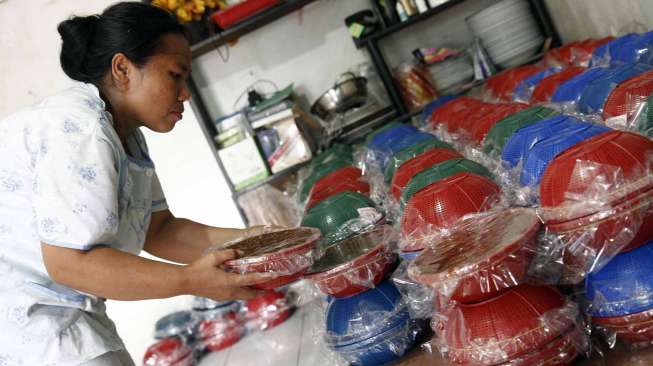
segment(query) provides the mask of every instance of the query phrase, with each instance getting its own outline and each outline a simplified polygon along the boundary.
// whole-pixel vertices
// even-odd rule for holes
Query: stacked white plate
[[[472,15],[466,19],[468,25],[471,29],[476,38],[480,38],[483,45],[494,63],[503,68],[510,68],[524,63],[537,53],[543,44],[544,38],[530,10],[530,6],[526,0],[503,0]]]
[[[470,82],[474,77],[474,71],[472,62],[470,58],[466,53],[455,57],[451,57],[443,61],[428,66],[428,69],[432,79],[435,83],[436,88],[440,94],[444,95],[449,94],[454,94],[460,92],[466,83]]]

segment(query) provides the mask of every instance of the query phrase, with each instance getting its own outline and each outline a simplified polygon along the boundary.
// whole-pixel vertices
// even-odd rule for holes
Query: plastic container
[[[470,160],[462,158],[454,158],[432,166],[414,175],[402,189],[400,201],[402,210],[413,196],[419,191],[428,185],[434,183],[458,173],[466,172],[470,172],[487,177],[491,179],[492,175],[490,171],[482,165]]]
[[[625,35],[615,38],[603,44],[596,48],[594,52],[590,61],[590,66],[593,67],[593,66],[608,65],[616,58],[624,44],[628,43],[629,41],[637,39],[639,35],[635,33],[630,33]]]
[[[239,240],[225,244],[219,248],[240,250],[244,254],[239,258],[224,262],[224,268],[229,271],[239,273],[249,273],[253,272],[264,273],[276,273],[280,275],[269,281],[257,284],[251,287],[267,290],[283,286],[297,280],[313,262],[313,256],[312,251],[321,237],[319,231],[313,228],[300,228],[281,230],[267,233]]]
[[[512,114],[520,111],[528,107],[528,105],[521,103],[503,103],[494,105],[494,107],[483,114],[475,121],[469,130],[469,133],[473,141],[477,144],[481,144],[486,135],[495,124],[502,119]]]
[[[623,120],[622,126],[627,127],[634,127],[646,132],[652,126],[645,122],[640,126],[631,126],[637,114],[642,112],[641,109],[642,104],[647,103],[649,98],[653,92],[653,71],[648,71],[632,78],[618,85],[610,94],[605,102],[603,110],[603,119],[606,120],[620,116]]]
[[[347,297],[355,295],[374,287],[381,282],[396,260],[396,255],[392,253],[391,243],[389,237],[390,227],[382,226],[337,242],[326,248],[321,256],[308,271],[305,277],[316,284],[322,293],[338,297]]]
[[[391,157],[384,174],[385,182],[390,184],[398,168],[407,161],[432,149],[445,149],[454,150],[452,146],[444,142],[437,139],[430,139],[407,147],[397,152]]]
[[[587,124],[583,127],[564,130],[557,136],[553,137],[545,138],[535,143],[525,157],[520,177],[520,183],[524,186],[534,186],[539,184],[541,177],[549,163],[560,153],[580,142],[602,133],[610,131],[608,127],[597,125]]]
[[[433,242],[432,246],[424,250],[408,267],[409,278],[434,288],[441,297],[464,303],[474,303],[490,299],[506,289],[522,284],[535,250],[535,239],[540,227],[540,221],[534,209],[514,208],[473,216],[460,222],[445,236]]]
[[[384,172],[388,164],[390,159],[393,155],[401,150],[419,143],[436,139],[432,134],[421,132],[416,132],[416,133],[405,136],[399,139],[393,140],[387,144],[381,149],[377,151],[377,160],[380,164],[381,171]]]
[[[244,306],[244,311],[247,328],[253,330],[267,330],[275,327],[281,324],[287,320],[291,314],[291,308],[284,294],[276,291],[267,291],[261,295],[247,301]]]
[[[197,321],[193,316],[191,311],[178,311],[167,315],[158,320],[155,325],[155,331],[154,335],[156,339],[163,339],[176,336],[188,337],[193,334],[197,325]]]
[[[532,65],[525,65],[519,67],[510,69],[502,72],[492,77],[486,81],[486,86],[495,97],[509,102],[517,86],[526,79],[544,70],[543,67]]]
[[[308,201],[306,205],[306,210],[309,210],[320,202],[328,198],[343,192],[353,192],[363,194],[369,197],[370,190],[370,186],[367,182],[360,180],[341,180],[343,181],[336,182],[320,190],[312,192],[309,197]]]
[[[211,352],[217,352],[223,350],[232,346],[240,340],[244,335],[246,330],[239,320],[237,312],[229,312],[222,316],[207,318],[200,322],[198,328],[198,336],[201,348],[206,351]]]
[[[467,97],[459,97],[446,103],[432,113],[431,118],[431,126],[436,127],[439,125],[443,125],[447,126],[452,121],[457,118],[458,115],[472,109],[478,108],[487,103]]]
[[[496,123],[490,130],[483,141],[484,152],[492,156],[501,156],[505,144],[512,135],[518,130],[526,126],[536,122],[553,116],[559,113],[548,107],[537,106],[522,110],[510,115]]]
[[[448,102],[458,97],[457,95],[445,95],[439,97],[425,106],[422,112],[420,120],[424,126],[428,125],[430,121],[432,113],[439,108]]]
[[[517,86],[513,92],[512,99],[516,101],[527,102],[530,100],[534,89],[542,79],[558,72],[561,69],[557,67],[549,67],[534,74],[528,77],[521,82]]]
[[[146,351],[143,360],[143,364],[146,366],[191,366],[194,360],[193,353],[193,348],[178,337],[168,337],[150,346]]]
[[[551,102],[556,103],[576,103],[580,97],[586,86],[595,80],[610,73],[610,69],[602,67],[594,67],[586,70],[569,79],[558,86],[558,87],[551,97]]]
[[[465,215],[490,209],[499,201],[501,189],[496,183],[486,177],[467,172],[462,172],[428,185],[416,193],[408,202],[401,218],[401,227],[404,240],[403,251],[414,251],[423,249],[430,244],[431,237],[440,230],[451,227],[459,221]]]
[[[564,69],[557,73],[548,76],[544,78],[537,84],[533,90],[531,98],[531,103],[541,103],[548,102],[561,84],[569,80],[579,74],[586,70],[585,68],[572,66]]]
[[[352,165],[352,160],[345,158],[333,158],[318,165],[314,166],[308,176],[303,181],[299,190],[299,198],[300,202],[305,202],[314,184],[322,178],[335,171]]]
[[[460,154],[453,150],[442,148],[435,148],[421,154],[407,161],[400,166],[393,178],[390,187],[390,193],[396,200],[400,199],[403,189],[414,176],[428,168],[452,159],[463,159]]]
[[[591,313],[593,318],[618,317],[645,312],[653,310],[653,269],[650,264],[653,259],[653,241],[629,252],[617,255],[600,270],[593,274],[589,275],[586,281],[586,296],[592,304]],[[602,323],[615,325],[615,321],[608,321]]]

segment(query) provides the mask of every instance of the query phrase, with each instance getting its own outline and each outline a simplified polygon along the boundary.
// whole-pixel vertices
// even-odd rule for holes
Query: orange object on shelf
[[[211,19],[219,26],[223,29],[226,29],[252,15],[279,3],[279,0],[245,0],[240,3],[223,10],[218,11],[211,15]]]

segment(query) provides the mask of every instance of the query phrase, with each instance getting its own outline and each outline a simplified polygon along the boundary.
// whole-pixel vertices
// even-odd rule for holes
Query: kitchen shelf
[[[280,3],[253,15],[226,29],[214,35],[191,46],[192,57],[195,58],[207,53],[216,48],[233,41],[244,35],[256,30],[280,18],[295,11],[317,0],[287,0]]]
[[[376,41],[396,33],[408,27],[426,20],[439,13],[445,10],[461,3],[463,3],[467,0],[450,0],[446,2],[428,10],[426,12],[415,15],[402,22],[397,23],[382,29],[373,34],[368,36],[363,39],[355,39],[354,42],[357,48],[364,48],[369,41]]]
[[[294,165],[288,168],[269,176],[265,179],[243,189],[233,192],[233,197],[237,198],[258,188],[262,186],[267,184],[272,183],[280,179],[292,174],[296,172],[303,167],[309,164],[310,160]]]

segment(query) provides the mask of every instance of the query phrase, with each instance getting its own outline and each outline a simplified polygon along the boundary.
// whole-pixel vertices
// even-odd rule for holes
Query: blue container
[[[615,59],[622,62],[633,63],[638,63],[653,64],[653,31],[642,34],[637,37],[626,42],[620,48],[617,53]]]
[[[387,332],[398,327],[404,327],[411,319],[406,305],[401,303],[402,296],[391,281],[386,280],[375,287],[360,294],[346,298],[330,298],[326,312],[327,343],[332,347],[339,348],[361,342]]]
[[[533,90],[542,79],[548,76],[558,72],[562,69],[558,68],[553,68],[549,68],[536,73],[522,81],[515,89],[513,93],[512,99],[516,101],[530,101]]]
[[[608,317],[623,316],[642,312],[653,308],[653,257],[653,240],[646,244],[629,252],[618,254],[599,271],[588,276],[585,283],[586,287],[586,296],[592,303],[591,315],[597,317]]]
[[[155,325],[155,339],[162,339],[173,336],[190,336],[194,333],[197,322],[196,318],[193,316],[191,311],[178,311],[167,315],[157,321]]]
[[[559,85],[551,99],[553,103],[575,102],[579,99],[583,91],[587,85],[596,79],[608,74],[611,70],[608,68],[600,67],[596,67],[587,70],[579,74]]]
[[[422,132],[416,132],[416,133],[407,135],[402,138],[393,140],[386,144],[379,150],[380,154],[377,155],[378,160],[383,172],[385,170],[387,165],[390,159],[390,157],[401,150],[421,142],[437,139],[434,135],[428,133]]]
[[[399,139],[409,134],[412,134],[418,132],[417,128],[411,125],[405,124],[401,124],[378,133],[368,144],[368,149],[374,150],[378,149],[382,146],[395,139]]]
[[[423,110],[421,115],[420,120],[423,126],[429,125],[431,115],[434,111],[448,102],[457,98],[459,95],[446,95],[442,96],[426,105]]]
[[[579,99],[578,106],[578,110],[585,114],[590,114],[599,113],[603,110],[603,106],[606,100],[614,88],[621,83],[635,76],[647,71],[651,70],[653,66],[644,64],[622,64],[611,67],[609,73],[590,82],[584,89]]]
[[[554,117],[542,120],[522,128],[515,132],[506,143],[502,153],[502,159],[507,167],[512,168],[516,167],[535,143],[542,140],[559,134],[563,131],[572,127],[583,128],[586,124],[578,119],[568,115],[559,115]]]
[[[559,154],[578,143],[601,133],[610,131],[610,129],[604,126],[588,124],[583,128],[577,128],[573,127],[561,134],[545,139],[541,140],[533,145],[529,152],[524,157],[524,162],[520,177],[520,183],[525,186],[531,186],[539,184],[541,178],[549,163]]]
[[[640,34],[634,33],[630,33],[614,39],[608,42],[603,44],[595,49],[592,55],[589,66],[591,67],[604,65],[603,66],[610,64],[612,60],[617,58],[623,46],[629,42],[638,38]]]
[[[414,347],[418,338],[426,328],[427,322],[421,319],[414,319],[403,325],[395,327],[374,337],[368,339],[351,345],[340,347],[335,347],[334,350],[343,356],[351,365],[358,366],[370,366],[383,365],[394,361],[402,356],[409,350]]]

